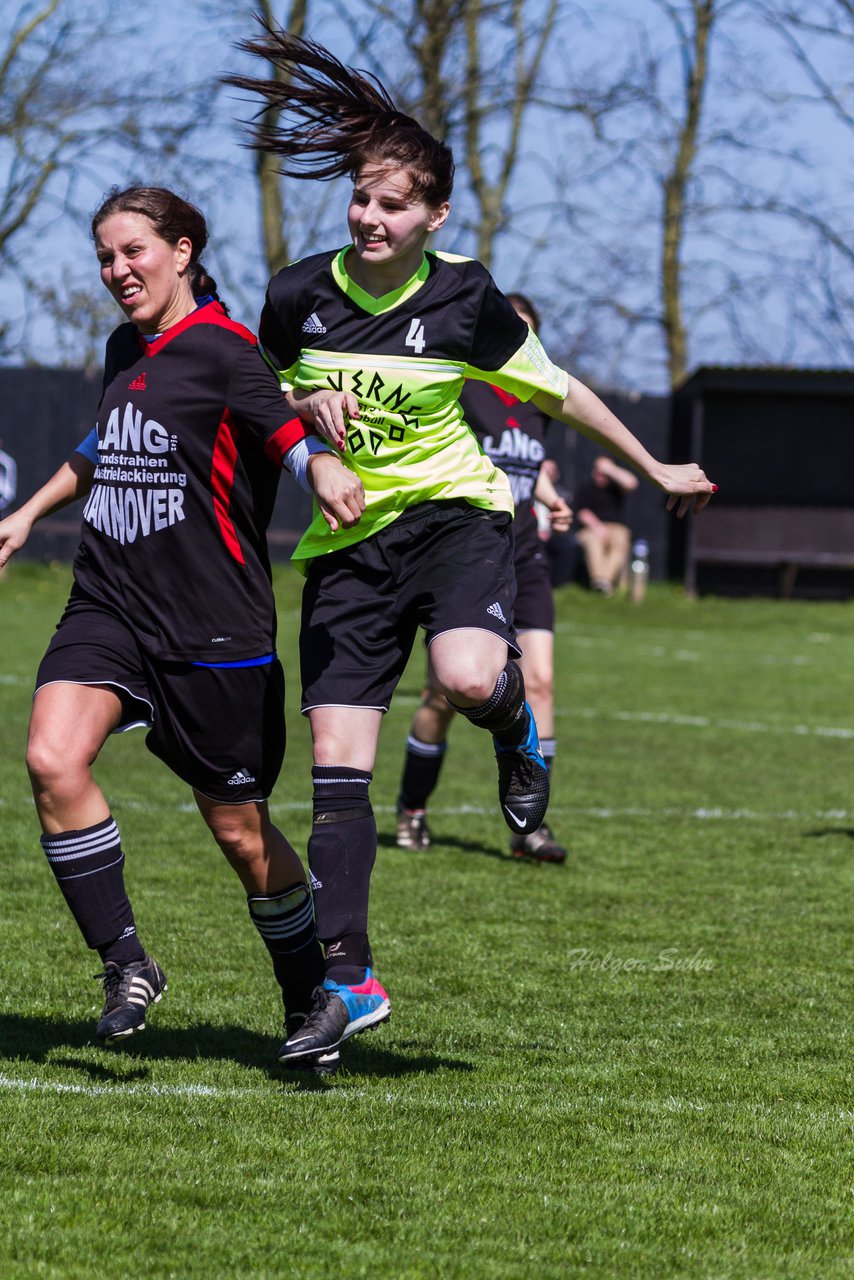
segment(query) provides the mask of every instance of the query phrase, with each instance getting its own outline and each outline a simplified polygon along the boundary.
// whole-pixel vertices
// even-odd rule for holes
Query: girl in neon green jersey
[[[524,689],[513,625],[512,498],[506,476],[483,454],[458,405],[465,378],[486,380],[579,429],[662,489],[678,515],[705,506],[714,488],[697,464],[674,466],[657,461],[591,391],[554,364],[481,263],[427,250],[427,241],[448,219],[454,168],[451,150],[399,110],[379,82],[343,65],[321,46],[267,26],[263,37],[243,46],[279,71],[275,78],[230,77],[228,82],[259,96],[275,117],[254,127],[253,145],[283,157],[283,173],[298,178],[352,176],[347,244],[291,264],[270,281],[258,336],[297,413],[322,437],[335,445],[364,483],[366,508],[357,524],[333,532],[315,517],[293,556],[306,575],[301,636],[303,711],[309,716],[314,744],[314,818],[309,857],[319,936],[325,944],[327,976],[305,1025],[281,1047],[284,1063],[331,1049],[347,1037],[387,1019],[391,1002],[373,972],[367,925],[370,875],[376,853],[376,830],[368,794],[381,721],[420,627],[425,630],[431,683],[465,716],[491,733],[497,755],[501,812],[515,834],[539,829],[548,803],[548,777]]]

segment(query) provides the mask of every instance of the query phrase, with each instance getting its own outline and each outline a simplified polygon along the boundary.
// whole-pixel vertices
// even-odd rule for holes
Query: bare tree
[[[854,2],[850,0],[812,0],[807,4],[795,4],[782,0],[759,0],[759,10],[784,43],[789,53],[804,74],[817,101],[829,107],[835,117],[848,129],[854,131],[854,77],[851,70],[851,58],[854,51]],[[838,80],[826,69],[822,55],[827,49],[839,51],[845,70]]]
[[[573,245],[563,280],[551,286],[554,297],[566,296],[567,324],[599,316],[598,332],[617,359],[608,366],[600,356],[598,376],[673,387],[700,361],[825,362],[851,358],[852,204],[840,176],[847,149],[822,150],[824,130],[809,127],[820,105],[840,123],[851,102],[850,62],[841,57],[848,29],[830,22],[831,8],[851,9],[850,0],[811,0],[797,7],[780,0],[647,0],[641,15],[623,30],[625,44],[635,49],[636,96],[629,111],[609,113],[583,153],[559,150],[558,165],[574,165],[576,197],[562,212],[563,226]],[[779,22],[797,15],[799,37],[814,59],[812,78],[769,17],[773,8]],[[817,45],[819,26],[826,46],[835,38],[836,62]]]
[[[465,155],[469,178],[479,211],[476,256],[488,266],[492,264],[495,242],[507,215],[507,193],[518,160],[524,120],[532,100],[545,53],[553,34],[559,11],[557,0],[548,0],[535,27],[522,0],[513,0],[497,18],[509,26],[511,43],[501,75],[490,74],[484,64],[484,27],[491,5],[480,0],[466,6]],[[486,163],[489,150],[484,134],[489,115],[504,121],[504,139],[491,147],[495,154],[491,177]]]
[[[682,65],[682,102],[671,161],[664,174],[662,183],[663,195],[661,257],[661,310],[670,384],[675,386],[684,379],[687,369],[687,345],[682,293],[682,251],[684,239],[688,190],[697,153],[703,102],[708,82],[709,46],[713,25],[721,7],[712,0],[691,0],[689,23],[685,21],[675,5],[660,0],[661,7],[668,15],[676,31]]]
[[[854,143],[854,3],[850,0],[810,0],[796,5],[785,0],[756,0],[759,10],[805,83],[801,109],[811,116],[816,134],[833,136],[833,161],[843,179],[842,198],[808,202],[779,195],[771,203],[772,212],[804,230],[813,246],[801,292],[812,305],[803,307],[803,322],[829,357],[850,364],[854,359]]]
[[[442,243],[486,260],[504,288],[527,287],[544,307],[549,349],[575,359],[602,383],[674,386],[699,359],[851,358],[854,264],[851,207],[838,175],[845,154],[822,158],[820,131],[809,137],[803,121],[821,116],[845,139],[852,131],[853,0],[616,0],[610,11],[564,0],[281,0],[252,0],[264,17],[325,42],[344,60],[380,75],[401,105],[454,147],[458,161],[454,217]],[[0,17],[0,251],[6,320],[5,353],[25,352],[26,310],[53,317],[54,350],[73,359],[80,332],[101,332],[110,320],[85,303],[87,277],[76,271],[90,210],[106,186],[136,179],[173,182],[211,214],[213,268],[242,319],[255,323],[265,279],[288,260],[323,247],[341,223],[338,186],[282,180],[274,157],[242,150],[234,96],[217,90],[219,76],[240,66],[235,43],[253,32],[250,1],[199,0],[175,10],[165,41],[176,52],[171,64],[149,41],[138,77],[112,73],[114,41],[128,37],[126,11],[101,0],[26,0]],[[50,229],[52,247],[76,234],[70,260],[47,276],[31,251]],[[172,22],[188,21],[185,44],[175,42]],[[247,203],[258,201],[259,219],[247,218]],[[10,306],[10,279],[20,287]]]
[[[664,175],[661,268],[661,315],[671,385],[678,385],[688,370],[683,251],[686,233],[692,226],[713,229],[730,253],[753,244],[762,251],[761,271],[746,275],[743,257],[738,273],[719,264],[720,301],[744,349],[761,358],[763,343],[757,340],[757,305],[764,294],[778,315],[789,315],[775,336],[776,350],[765,345],[765,358],[782,359],[806,348],[794,339],[793,326],[817,336],[828,360],[835,345],[831,332],[852,355],[851,330],[835,267],[844,261],[849,285],[854,264],[850,214],[840,222],[810,154],[797,140],[775,140],[775,115],[782,112],[803,134],[808,110],[820,104],[850,131],[854,131],[850,61],[854,46],[854,8],[849,0],[815,0],[795,6],[782,0],[691,0],[688,20],[670,0],[655,0],[671,21],[683,62],[682,106],[669,169]],[[777,35],[784,73],[768,84],[748,75],[727,84],[725,73],[709,71],[712,41],[722,62],[731,65],[740,57],[739,36],[752,21],[766,40],[769,30]],[[721,94],[735,88],[745,107],[738,129],[732,129]],[[829,68],[828,45],[842,53],[836,74]],[[724,154],[729,155],[725,174],[714,172]],[[708,94],[710,75],[717,90],[713,101]],[[754,310],[752,326],[744,320],[748,306]],[[793,71],[800,72],[807,90],[801,88]],[[699,304],[692,302],[695,320]]]
[[[266,152],[258,150],[253,152],[260,201],[263,248],[268,274],[272,276],[291,261],[292,253],[286,230],[284,193],[276,157]],[[310,0],[292,0],[282,25],[294,35],[301,36],[305,34]],[[271,0],[260,0],[258,11],[269,26],[275,23],[276,17]],[[283,81],[287,74],[280,66],[270,64],[275,80]],[[272,109],[267,113],[270,127],[275,127],[280,113]]]
[[[21,308],[14,331],[7,323],[4,352],[26,354],[28,319],[34,301],[61,326],[68,299],[56,283],[60,273],[70,288],[74,268],[65,268],[46,286],[44,274],[33,266],[39,259],[32,246],[42,243],[48,228],[55,241],[66,224],[68,241],[83,246],[89,212],[105,188],[143,170],[164,175],[187,171],[185,142],[205,113],[198,107],[208,90],[177,83],[163,62],[160,72],[129,73],[126,65],[118,66],[112,52],[116,40],[132,38],[133,30],[108,17],[105,4],[46,0],[22,4],[15,14],[5,9],[0,29],[0,253],[7,288],[14,279],[19,285],[18,303],[7,301],[7,314]]]

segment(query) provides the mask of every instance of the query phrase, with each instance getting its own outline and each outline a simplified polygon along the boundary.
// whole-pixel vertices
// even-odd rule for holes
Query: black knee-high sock
[[[365,978],[365,968],[372,963],[367,931],[370,876],[375,861],[377,844],[376,825],[368,793],[372,773],[341,766],[313,766],[313,824],[308,850],[318,935],[325,948],[327,977],[341,983],[359,983]]]
[[[438,783],[448,742],[442,742],[437,744],[425,743],[410,733],[407,739],[407,747],[399,797],[399,802],[402,807],[412,811],[425,809],[429,798]]]
[[[286,1016],[308,1012],[311,1006],[311,991],[324,980],[324,961],[316,930],[311,893],[306,884],[298,883],[274,894],[251,894],[247,900],[250,917],[271,956],[275,976],[281,988]]]
[[[98,952],[102,960],[124,965],[143,958],[145,953],[137,935],[132,909],[125,890],[123,875],[124,856],[121,848],[119,831],[113,818],[109,817],[102,822],[81,830],[72,830],[41,838],[41,844],[61,890],[87,945]]]
[[[521,669],[515,661],[508,661],[499,676],[490,698],[475,707],[462,707],[452,703],[456,710],[476,725],[490,731],[498,743],[504,747],[517,747],[527,734],[530,722],[530,715],[525,700],[525,687]]]

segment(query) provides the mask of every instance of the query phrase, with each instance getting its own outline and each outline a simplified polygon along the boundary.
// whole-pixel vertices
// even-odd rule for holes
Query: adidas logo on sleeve
[[[327,333],[327,328],[321,322],[316,312],[312,312],[308,319],[302,324],[302,333],[321,335]]]

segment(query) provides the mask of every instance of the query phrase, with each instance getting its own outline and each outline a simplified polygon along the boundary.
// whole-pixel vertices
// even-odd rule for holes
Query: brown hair
[[[191,241],[192,247],[189,273],[193,297],[212,296],[224,306],[219,298],[216,281],[209,274],[199,259],[208,242],[208,232],[205,217],[198,208],[168,189],[159,187],[132,186],[124,189],[111,188],[92,217],[91,232],[94,239],[102,222],[113,214],[130,212],[144,216],[151,222],[156,234],[170,245],[174,245],[184,236]]]
[[[262,97],[259,120],[252,125],[249,146],[281,156],[287,161],[280,172],[294,178],[329,178],[354,175],[367,164],[405,169],[411,181],[410,196],[435,209],[451,197],[455,165],[450,148],[427,132],[415,119],[399,111],[381,82],[370,74],[346,66],[315,41],[299,38],[258,18],[265,35],[242,42],[238,47],[273,64],[280,78],[261,79],[238,75],[226,76],[224,82]],[[279,122],[279,113],[293,117],[285,125]],[[275,118],[264,120],[269,112]]]
[[[515,308],[523,310],[531,319],[533,332],[537,334],[540,327],[540,316],[538,310],[526,295],[517,291],[506,294],[507,299]]]

